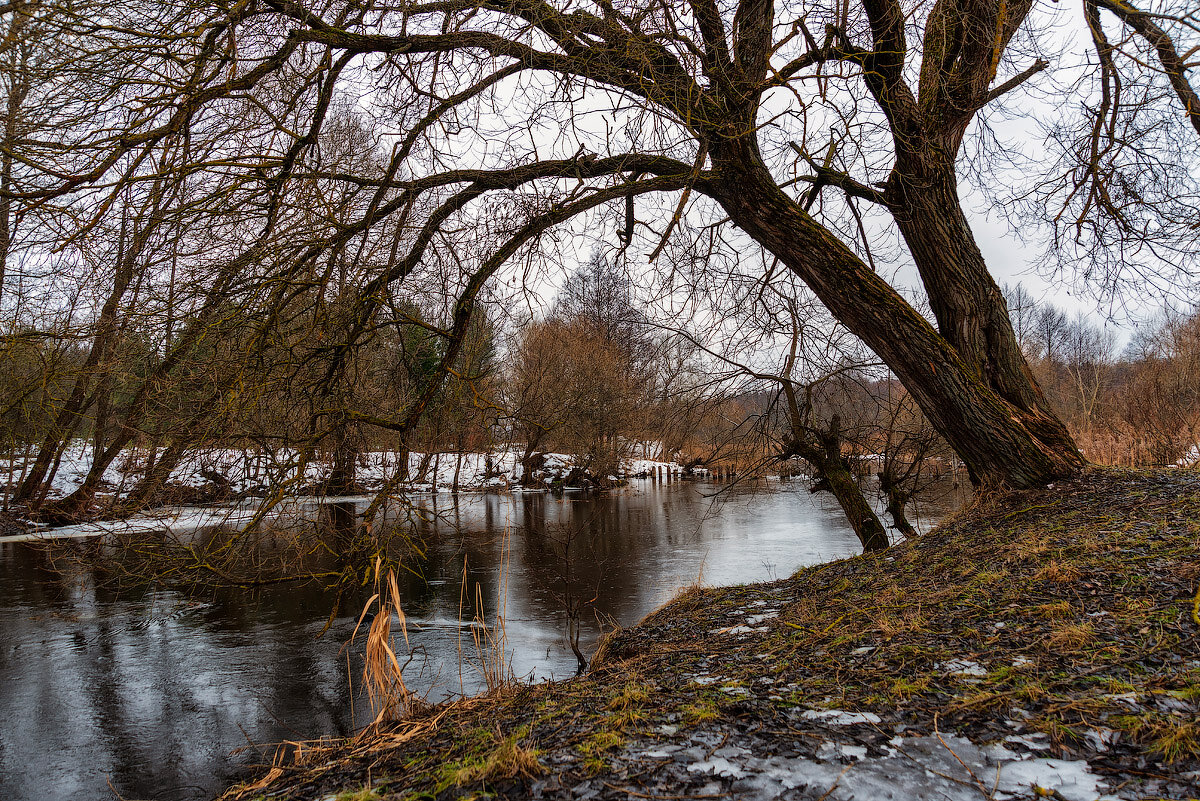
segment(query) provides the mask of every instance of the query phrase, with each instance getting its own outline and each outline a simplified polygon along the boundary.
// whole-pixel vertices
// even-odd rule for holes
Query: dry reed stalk
[[[501,548],[500,581],[500,602],[494,625],[489,627],[484,617],[482,591],[482,586],[476,582],[475,593],[475,614],[470,626],[472,639],[479,664],[478,671],[489,694],[513,684],[515,680],[507,660],[507,638],[505,621],[507,596],[509,528],[505,527]],[[462,582],[460,589],[458,638],[460,691],[466,693],[462,674],[463,659],[461,633],[463,626],[463,611],[468,575],[466,555],[464,555]]]
[[[480,672],[489,693],[497,691],[512,683],[513,678],[510,666],[506,662],[507,650],[506,646],[507,640],[502,614],[497,611],[497,624],[492,628],[488,627],[480,611],[473,622],[471,629],[472,637],[480,664]],[[482,611],[482,585],[476,584],[476,608]],[[493,630],[498,631],[500,635],[493,634]]]
[[[377,557],[374,574],[374,594],[367,601],[351,636],[352,642],[373,605],[378,607],[367,633],[362,676],[375,717],[372,726],[377,726],[384,721],[400,719],[411,710],[414,699],[403,679],[403,669],[396,656],[392,638],[392,619],[393,613],[398,619],[407,646],[408,640],[406,621],[394,572],[388,568],[385,579],[381,571],[382,559]]]

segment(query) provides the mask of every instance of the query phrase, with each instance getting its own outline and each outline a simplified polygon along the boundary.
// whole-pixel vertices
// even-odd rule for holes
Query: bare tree
[[[1117,399],[1120,417],[1129,427],[1135,442],[1144,443],[1151,465],[1174,465],[1191,453],[1194,459],[1200,440],[1200,316],[1193,314],[1189,316],[1169,315],[1151,330],[1137,338],[1131,347],[1138,357],[1123,396]]]
[[[401,284],[438,288],[439,313],[425,322],[441,341],[434,379],[393,410],[338,403],[337,419],[408,438],[454,369],[482,295],[506,270],[555,260],[555,232],[594,233],[626,256],[645,247],[651,269],[679,237],[709,238],[702,270],[750,250],[770,254],[761,262],[799,278],[842,324],[884,361],[981,485],[1022,487],[1077,473],[1085,461],[1035,380],[1013,330],[1002,292],[988,272],[958,192],[964,138],[979,113],[1047,69],[1048,62],[1028,54],[1035,20],[1030,0],[776,4],[755,0],[724,6],[705,0],[673,5],[626,2],[579,6],[547,0],[371,4],[268,0],[238,4],[107,4],[83,17],[71,6],[57,32],[86,81],[62,87],[82,126],[65,127],[59,141],[22,156],[32,177],[7,198],[51,204],[104,214],[129,186],[150,185],[162,175],[203,177],[213,189],[195,209],[199,220],[235,206],[244,213],[238,226],[213,226],[219,245],[213,275],[224,292],[234,286],[264,337],[314,280],[339,264],[355,264],[362,277],[344,301],[351,310],[337,352],[347,358],[387,322],[388,300]],[[351,164],[330,161],[321,136],[349,97],[376,119],[376,156]],[[935,326],[884,277],[867,222],[890,225],[915,263]],[[314,221],[310,199],[335,185],[343,199]],[[1161,43],[1146,19],[1121,11],[1141,37]],[[1156,43],[1166,78],[1184,74]],[[1101,171],[1109,188],[1125,174]],[[1194,113],[1181,85],[1175,95]]]

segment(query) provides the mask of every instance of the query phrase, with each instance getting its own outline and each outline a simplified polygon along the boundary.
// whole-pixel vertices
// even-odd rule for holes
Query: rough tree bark
[[[1022,399],[1041,397],[1026,368],[1016,374],[1002,373],[1005,380],[1025,387],[1010,400],[990,385],[981,366],[971,367],[961,354],[876,273],[778,187],[762,163],[752,141],[732,140],[713,150],[717,168],[705,187],[723,206],[733,221],[766,247],[807,284],[835,316],[889,365],[932,423],[966,463],[975,482],[985,486],[1028,487],[1076,474],[1086,464],[1062,423],[1055,416]],[[987,307],[974,300],[961,313],[963,331],[983,330],[983,319],[1007,318],[1002,295]],[[1002,347],[1015,338],[1009,325],[992,332]],[[958,293],[958,284],[934,284],[929,292]],[[996,353],[994,345],[984,355]]]

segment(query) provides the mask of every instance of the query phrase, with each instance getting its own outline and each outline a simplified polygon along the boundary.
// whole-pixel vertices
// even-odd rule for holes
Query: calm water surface
[[[47,554],[37,546],[0,544],[0,800],[208,799],[255,764],[270,760],[277,742],[349,733],[369,719],[366,701],[347,681],[361,670],[360,647],[347,646],[362,602],[343,609],[323,635],[334,597],[316,587],[291,584],[190,596],[170,589],[116,592],[87,569],[65,575],[50,569]],[[548,494],[431,496],[418,500],[427,517],[414,531],[425,547],[402,583],[412,658],[405,675],[410,687],[434,700],[482,688],[470,619],[504,617],[505,657],[515,675],[539,679],[572,676],[577,666],[565,638],[564,594],[590,601],[583,614],[583,650],[590,653],[604,621],[631,624],[699,577],[705,584],[731,584],[785,577],[799,567],[856,553],[860,546],[829,496],[808,494],[808,482],[796,480],[735,489],[712,499],[716,484],[639,482],[627,489],[599,497]],[[936,518],[945,508],[932,501],[925,514]]]

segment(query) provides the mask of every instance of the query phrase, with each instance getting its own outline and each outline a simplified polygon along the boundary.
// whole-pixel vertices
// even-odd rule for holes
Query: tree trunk
[[[721,203],[733,221],[770,250],[783,264],[804,280],[837,319],[871,348],[896,374],[927,417],[968,466],[974,483],[990,487],[1026,488],[1077,474],[1086,464],[1065,427],[1053,414],[1035,404],[1030,408],[1014,400],[1041,396],[1030,375],[1003,370],[1004,381],[1013,385],[1002,395],[944,338],[891,287],[832,234],[819,225],[777,186],[750,144],[738,139],[713,150],[718,173],[704,188]],[[987,354],[997,350],[1000,363],[1006,358],[1004,344],[989,344]],[[979,308],[964,311],[971,326],[979,325]],[[935,282],[932,292],[950,292],[955,288]]]
[[[880,488],[886,500],[886,509],[893,522],[894,527],[907,539],[917,538],[918,533],[906,516],[905,510],[909,499],[908,494],[900,489],[885,471],[879,474]]]
[[[883,525],[865,497],[850,470],[849,465],[841,451],[840,420],[835,414],[827,429],[819,432],[812,429],[793,431],[793,439],[787,443],[787,453],[798,455],[810,464],[816,473],[817,481],[812,488],[811,492],[828,491],[834,495],[863,546],[864,553],[887,548],[890,543]]]
[[[1032,374],[1013,329],[1003,293],[990,274],[961,206],[952,165],[925,168],[902,160],[889,179],[887,194],[894,218],[917,265],[941,334],[956,350],[966,365],[1005,400],[1028,412],[1042,413],[1061,427]]]
[[[327,496],[344,496],[353,494],[356,488],[357,470],[357,462],[360,454],[358,439],[350,429],[353,424],[344,413],[337,413],[332,426],[332,462],[331,471],[324,490]]]
[[[127,499],[120,505],[123,513],[131,513],[139,510],[150,504],[168,480],[183,456],[187,452],[188,442],[186,436],[180,436],[171,442],[161,457],[157,457],[157,444],[152,444],[152,455],[148,461],[145,474],[130,493]]]

